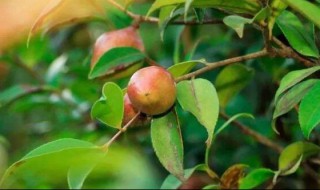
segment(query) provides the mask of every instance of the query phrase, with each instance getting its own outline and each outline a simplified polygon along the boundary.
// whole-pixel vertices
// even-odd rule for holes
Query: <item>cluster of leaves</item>
[[[229,188],[241,188],[248,189],[257,187],[261,185],[276,185],[278,177],[292,174],[298,170],[301,163],[309,157],[320,153],[320,147],[316,143],[301,141],[293,142],[281,151],[278,161],[278,169],[274,170],[259,165],[239,164],[228,165],[228,169],[223,168],[220,177],[214,168],[216,155],[211,154],[211,149],[220,145],[224,146],[227,142],[216,142],[222,132],[231,123],[242,118],[254,118],[252,114],[237,112],[236,108],[246,104],[238,101],[234,107],[230,106],[244,89],[249,86],[255,76],[255,70],[249,66],[250,62],[243,63],[235,62],[214,73],[208,71],[198,78],[198,74],[192,71],[198,71],[202,68],[208,68],[217,63],[210,63],[203,59],[205,53],[196,54],[197,44],[201,44],[200,39],[188,52],[181,62],[181,35],[184,27],[180,26],[176,29],[173,41],[175,46],[172,56],[175,63],[167,68],[177,81],[177,103],[171,111],[159,117],[152,118],[150,126],[150,136],[153,149],[161,164],[170,174],[163,182],[161,187],[165,189],[178,188],[193,175],[200,171],[205,173],[212,179],[211,183],[205,184],[204,189]],[[277,46],[270,44],[274,35],[283,35],[287,41],[287,45],[295,50],[299,56],[304,56],[313,63],[319,60],[319,49],[315,41],[315,35],[316,27],[320,27],[320,23],[317,14],[320,10],[318,1],[312,3],[305,0],[274,0],[270,1],[248,0],[231,0],[227,1],[205,0],[156,0],[148,9],[145,20],[155,12],[159,11],[158,22],[160,30],[159,35],[164,40],[170,36],[169,26],[177,21],[184,23],[189,23],[193,22],[200,25],[206,22],[206,9],[211,11],[227,26],[234,30],[240,38],[245,38],[244,27],[248,25],[261,29],[265,39],[265,46]],[[64,138],[43,145],[35,149],[9,167],[0,181],[0,188],[18,187],[25,184],[30,187],[49,184],[55,182],[65,185],[63,181],[67,181],[69,188],[81,188],[85,183],[89,187],[104,175],[121,179],[120,183],[127,180],[136,181],[134,175],[127,175],[128,168],[137,169],[126,165],[135,165],[139,168],[143,168],[143,158],[131,150],[121,147],[109,150],[86,141]],[[91,117],[103,124],[121,131],[124,112],[123,105],[123,97],[127,80],[134,71],[142,67],[154,55],[127,47],[113,48],[103,55],[85,78],[94,79],[101,77],[107,77],[108,82],[94,86],[102,86],[102,95],[100,99],[95,96],[90,98],[92,104]],[[306,79],[319,70],[319,66],[289,72],[283,77],[278,74],[280,66],[273,66],[266,69],[271,71],[275,81],[282,78],[274,97],[274,109],[272,118],[266,118],[271,120],[274,131],[278,133],[279,127],[276,123],[298,105],[298,120],[304,138],[308,140],[320,121],[320,99],[319,95],[320,87],[319,80],[315,78]],[[59,92],[56,77],[67,60],[63,54],[47,72],[45,85],[38,86],[15,85],[0,93],[0,105],[6,105],[27,94],[42,92],[56,93],[65,98],[64,94]],[[196,142],[188,141],[186,133],[187,127],[186,118],[195,123],[197,127],[194,133],[200,134],[202,129],[206,131],[205,139],[201,138],[200,145],[206,145],[201,151],[204,159],[198,160],[191,166],[187,163],[185,146],[196,146]],[[234,115],[225,122],[219,117],[219,113],[229,113]],[[130,184],[138,186],[155,183],[147,177],[144,181],[138,180],[140,184]],[[140,170],[139,176],[150,176],[147,170]],[[40,171],[49,174],[60,174],[54,177],[47,175],[39,177]],[[299,17],[310,23],[311,33]],[[133,1],[127,1],[124,7],[134,6]],[[238,138],[239,134],[235,133],[227,138]],[[193,79],[182,78],[191,73]],[[36,178],[38,182],[30,182],[29,178]],[[43,17],[50,15],[52,8]],[[193,59],[196,55],[202,59]],[[253,122],[260,124],[256,118]],[[211,82],[213,77],[216,82]],[[108,70],[108,76],[104,75]],[[271,128],[271,122],[267,127]],[[226,148],[222,150],[227,152]]]

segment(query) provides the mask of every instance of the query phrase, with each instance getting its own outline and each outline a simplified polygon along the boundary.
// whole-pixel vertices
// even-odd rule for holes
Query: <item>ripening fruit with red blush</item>
[[[133,106],[129,98],[127,92],[124,97],[124,115],[122,124],[123,126],[126,125],[129,121],[133,119],[138,112]]]
[[[176,85],[174,79],[170,73],[162,67],[156,66],[150,66],[141,69],[135,72],[132,76],[130,80],[127,88],[127,92],[130,100],[135,108],[145,114],[150,115],[158,115],[163,113],[169,110],[173,105],[176,99]]]
[[[137,31],[137,27],[131,26],[126,28],[108,32],[104,33],[103,34],[99,36],[94,45],[93,51],[93,55],[91,61],[91,69],[95,65],[102,55],[113,48],[120,47],[131,47],[141,50],[139,51],[144,51],[144,46],[141,38]]]

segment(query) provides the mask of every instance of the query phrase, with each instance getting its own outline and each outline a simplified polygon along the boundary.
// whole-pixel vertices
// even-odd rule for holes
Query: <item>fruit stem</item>
[[[102,149],[105,151],[107,151],[109,147],[122,133],[126,131],[137,118],[140,114],[140,112],[138,112],[126,125],[119,129],[119,131],[106,143],[102,146]]]

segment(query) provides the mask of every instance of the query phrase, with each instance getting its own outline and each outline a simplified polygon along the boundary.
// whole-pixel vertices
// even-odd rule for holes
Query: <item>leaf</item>
[[[172,174],[181,180],[183,179],[183,147],[181,133],[178,119],[172,111],[167,114],[159,118],[153,118],[151,125],[151,134],[152,144],[156,154],[160,161],[163,166]]]
[[[301,142],[296,142],[286,147],[282,152],[279,158],[278,164],[280,175],[288,175],[294,172],[297,168],[297,163],[300,163],[302,159],[306,159],[305,158],[318,153],[320,152],[320,147],[317,145],[311,143],[305,142],[303,142],[299,141]]]
[[[314,85],[310,91],[305,95],[301,102],[299,109],[299,120],[300,126],[305,137],[308,139],[312,130],[320,123],[320,84],[318,81],[318,83]]]
[[[120,87],[116,84],[112,82],[108,82],[104,84],[102,92],[103,96],[100,100],[96,101],[92,108],[91,113],[91,117],[97,119],[107,125],[116,128],[120,129],[121,127],[124,112],[123,93]]]
[[[155,189],[158,184],[155,179],[149,177],[154,174],[152,167],[145,158],[145,155],[138,153],[131,148],[119,146],[115,144],[108,150],[107,154],[99,147],[87,142],[74,139],[61,139],[41,146],[33,151],[32,157],[24,158],[15,163],[6,171],[6,175],[0,183],[0,189],[10,189],[25,188],[30,189],[47,188],[56,189],[67,188],[69,182],[69,187],[80,187],[85,179],[83,189],[114,189],[116,188],[125,189],[131,188],[136,189],[148,188],[146,189]],[[139,175],[136,174],[138,170]],[[97,179],[99,182],[97,185]]]
[[[185,6],[184,10],[185,10],[184,15],[184,19],[186,22],[187,18],[187,14],[189,10],[191,5],[194,0],[186,0],[185,2]]]
[[[251,189],[260,185],[270,179],[275,175],[275,172],[269,169],[265,168],[259,168],[253,170],[246,176],[241,180],[240,179],[240,184],[239,189]]]
[[[272,30],[276,21],[277,17],[282,13],[282,11],[286,9],[288,5],[281,0],[272,0],[270,4],[270,16],[269,16],[267,21],[269,33],[269,39],[271,39],[272,35]]]
[[[247,85],[252,79],[254,74],[254,70],[247,67],[241,64],[234,64],[224,68],[219,74],[216,79],[215,84],[218,94],[220,105],[223,109],[226,106],[229,101]]]
[[[168,68],[168,70],[172,75],[175,79],[176,78],[190,72],[198,63],[201,63],[206,64],[207,62],[205,60],[201,59],[199,60],[195,60],[187,61],[175,64]]]
[[[206,128],[208,133],[207,146],[210,147],[216,123],[218,118],[219,112],[219,102],[217,93],[215,88],[212,83],[207,80],[203,79],[196,79],[194,80],[178,82],[177,87],[177,98],[179,102],[183,109],[192,113],[202,125]]]
[[[230,0],[226,1],[216,0],[209,0],[211,1],[205,0],[194,0],[191,4],[192,7],[199,8],[214,8],[221,9],[229,11],[236,13],[245,13],[253,15],[258,12],[261,8],[261,6],[258,0],[242,0],[240,4],[238,0]],[[147,16],[148,16],[156,10],[163,7],[170,5],[177,5],[185,3],[185,0],[156,0],[152,5],[147,14]]]
[[[126,65],[142,60],[145,56],[142,52],[134,48],[130,47],[116,47],[118,48],[113,48],[102,55],[98,61],[94,66],[90,72],[89,75],[89,79],[93,79],[94,78],[103,76],[107,74],[112,69],[119,67],[123,67],[123,65]]]
[[[240,113],[238,114],[237,114],[233,116],[227,121],[215,132],[215,136],[216,136],[221,133],[222,129],[223,130],[231,123],[235,120],[239,118],[240,117],[248,117],[254,119],[254,116],[250,114],[246,113]]]
[[[307,77],[320,69],[320,66],[316,66],[309,68],[300,70],[292,71],[285,75],[282,79],[280,83],[280,85],[277,91],[276,92],[275,99],[275,103],[277,103],[279,99],[281,94],[288,90],[290,88],[298,83]]]
[[[318,79],[309,79],[309,80],[301,82],[290,89],[280,97],[278,101],[275,106],[275,110],[273,115],[273,119],[275,119],[280,116],[288,112],[296,105],[300,102],[300,101],[309,91],[316,83],[320,83]]]
[[[221,189],[238,189],[239,187],[239,180],[240,180],[244,177],[245,173],[245,170],[248,169],[248,166],[243,164],[235,164],[227,169],[223,174],[220,180],[221,180]]]
[[[27,178],[33,176],[37,179],[35,184],[32,185],[40,184],[44,182],[50,183],[56,180],[55,177],[62,179],[66,177],[67,172],[68,168],[72,167],[76,168],[80,167],[84,164],[89,163],[96,163],[103,157],[105,153],[98,147],[88,142],[74,139],[59,139],[61,140],[54,141],[41,146],[35,149],[18,161],[9,167],[6,172],[0,183],[0,188],[10,188],[14,187],[19,183],[26,183]],[[39,175],[39,173],[47,174],[45,175]],[[59,176],[55,176],[56,173]],[[47,167],[42,167],[45,165]]]
[[[0,107],[4,106],[22,97],[36,93],[53,90],[51,87],[47,86],[34,86],[26,84],[19,84],[21,85],[16,85],[12,86],[7,89],[6,89],[0,93]]]
[[[320,11],[320,8],[314,4],[305,0],[283,0],[284,2],[288,4],[291,8],[300,13],[304,16],[311,21],[320,28],[320,21],[318,15]]]
[[[251,24],[253,20],[236,15],[229,15],[231,16],[226,16],[223,20],[224,24],[235,30],[239,37],[242,38],[243,36],[244,25],[247,24]]]
[[[305,29],[305,27],[300,21],[297,16],[296,16],[292,13],[288,11],[283,11],[279,16],[276,21],[276,22],[290,44],[293,48],[301,54],[303,55],[315,57],[319,57],[319,52],[314,40],[310,33]]]
[[[69,189],[81,189],[85,180],[87,177],[91,172],[96,165],[98,163],[94,163],[88,162],[90,163],[83,163],[82,165],[78,166],[75,167],[75,166],[70,167],[69,171],[68,172],[67,177]]]
[[[163,7],[161,10],[160,14],[161,22],[159,22],[160,30],[160,35],[162,41],[164,38],[164,34],[165,30],[170,22],[176,18],[182,15],[184,10],[182,8],[178,8],[175,6],[170,6],[166,7]],[[182,26],[181,25],[181,29],[177,34],[177,36],[180,40],[181,31],[182,32],[184,27]]]
[[[161,189],[177,189],[181,186],[183,182],[174,176],[175,175],[169,174],[163,182],[161,186]],[[187,180],[190,178],[195,171],[206,171],[210,169],[204,164],[200,164],[192,168],[186,169],[184,171],[184,179]],[[213,175],[217,176],[216,177],[218,176],[214,173]]]

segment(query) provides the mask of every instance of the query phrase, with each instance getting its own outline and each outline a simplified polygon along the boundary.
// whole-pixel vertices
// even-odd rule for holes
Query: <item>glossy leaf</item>
[[[214,132],[215,126],[218,118],[219,112],[219,102],[217,93],[215,88],[212,83],[207,80],[203,79],[196,79],[194,80],[178,82],[177,87],[177,98],[179,102],[183,109],[192,113],[198,120],[207,130],[208,134],[207,146],[209,147],[211,145],[212,139]]]
[[[291,144],[284,149],[280,155],[278,164],[280,175],[288,175],[294,172],[297,168],[297,162],[298,164],[302,161],[301,160],[309,156],[316,154],[320,152],[320,147],[317,145],[311,143],[305,142],[296,142],[292,144]]]
[[[172,111],[167,114],[159,118],[153,118],[151,125],[151,134],[152,144],[156,154],[162,165],[172,174],[181,180],[183,179],[183,146],[180,128],[178,119]]]
[[[182,15],[184,10],[181,8],[177,8],[177,6],[166,6],[168,7],[163,7],[160,12],[160,14],[159,16],[161,19],[159,23],[160,29],[160,36],[163,41],[164,38],[164,34],[165,30],[170,22],[176,18]],[[181,36],[179,35],[178,35],[179,37]],[[181,31],[182,33],[182,30]]]
[[[220,105],[223,109],[226,106],[229,101],[247,85],[252,79],[254,74],[253,70],[241,64],[234,64],[224,68],[219,74],[215,82],[215,85],[218,93]]]
[[[118,67],[123,67],[132,63],[137,62],[143,59],[145,56],[142,52],[134,48],[130,47],[118,47],[110,50],[104,53],[97,62],[91,70],[89,74],[89,79],[93,79],[94,78],[103,76],[107,74],[111,71],[109,70],[115,69]]]
[[[318,81],[318,83],[314,85],[312,89],[305,95],[301,102],[299,109],[299,120],[300,126],[305,137],[309,138],[311,132],[320,122],[320,84]]]
[[[205,63],[208,63],[204,60],[193,60],[189,61],[183,62],[176,64],[175,64],[168,68],[168,70],[172,75],[175,79],[176,78],[183,75],[188,73],[199,63],[207,64]]]
[[[320,83],[318,79],[309,79],[309,80],[301,82],[290,89],[280,97],[278,101],[275,106],[275,110],[273,115],[273,119],[275,119],[280,116],[290,111],[294,106],[298,104],[301,100],[309,91],[316,83]]]
[[[265,168],[259,168],[253,170],[241,180],[240,179],[240,184],[239,189],[251,189],[258,186],[262,184],[273,177],[275,174],[275,172],[269,169]]]
[[[116,84],[111,82],[108,82],[104,84],[102,92],[103,96],[100,100],[96,101],[92,108],[91,113],[91,117],[97,119],[107,125],[116,128],[121,128],[122,121],[123,117],[124,109],[123,97],[123,93],[120,87]]]
[[[184,16],[184,20],[187,20],[187,16],[188,10],[189,10],[191,5],[194,0],[185,0],[185,6],[184,10],[185,8]]]
[[[228,26],[235,30],[239,37],[241,38],[243,37],[244,25],[247,24],[251,24],[253,20],[236,15],[231,15],[226,17],[223,20],[224,23]]]
[[[241,164],[237,164],[228,168],[223,174],[220,180],[221,182],[221,189],[238,189],[239,187],[239,182],[244,176],[248,167],[247,165]]]
[[[284,2],[288,4],[291,8],[300,13],[311,21],[320,28],[320,21],[319,17],[320,7],[306,0],[283,0]]]
[[[311,35],[305,28],[305,27],[298,18],[297,16],[296,16],[292,13],[288,11],[283,11],[279,17],[278,18],[276,22],[290,44],[293,48],[301,54],[303,55],[315,57],[319,57],[319,52],[317,47]]]
[[[282,79],[280,83],[280,85],[277,91],[276,92],[275,99],[275,103],[277,103],[281,95],[290,88],[298,83],[307,77],[320,69],[320,66],[317,66],[309,68],[300,70],[292,71],[285,75]]]
[[[213,8],[222,9],[236,13],[245,13],[254,15],[256,13],[261,9],[261,6],[258,0],[242,0],[240,4],[238,0],[230,0],[226,1],[216,0],[209,0],[211,1],[205,0],[194,0],[191,5],[192,7],[199,8]],[[185,0],[156,0],[152,5],[150,9],[149,10],[147,15],[149,15],[156,10],[162,7],[170,5],[176,5],[185,3]]]

